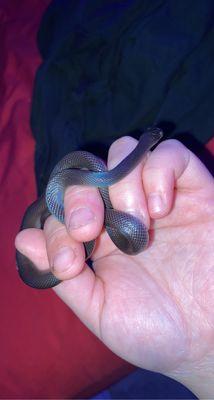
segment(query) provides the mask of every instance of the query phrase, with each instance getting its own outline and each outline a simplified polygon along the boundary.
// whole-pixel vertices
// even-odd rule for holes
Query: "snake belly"
[[[139,253],[148,246],[149,237],[148,230],[144,224],[137,218],[132,215],[114,209],[111,203],[109,195],[108,187],[119,181],[129,174],[139,163],[149,150],[162,138],[163,134],[161,130],[155,126],[147,129],[140,137],[138,144],[135,148],[121,163],[111,170],[107,170],[106,164],[100,159],[91,153],[83,151],[76,151],[68,154],[56,165],[51,174],[44,194],[27,208],[23,218],[20,230],[31,228],[43,228],[45,220],[52,214],[61,222],[64,223],[64,194],[67,187],[71,185],[81,185],[97,187],[103,200],[105,208],[104,226],[115,246],[125,253],[131,255],[135,255]],[[46,289],[58,285],[61,281],[54,276],[50,269],[43,271],[38,269],[34,263],[27,257],[17,250],[16,253],[16,263],[19,274],[24,283],[34,288],[41,289]],[[95,240],[84,243],[87,259],[90,257],[95,247]]]

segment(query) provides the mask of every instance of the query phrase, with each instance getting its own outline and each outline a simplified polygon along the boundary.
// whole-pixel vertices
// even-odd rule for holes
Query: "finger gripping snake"
[[[104,224],[105,228],[114,244],[123,252],[130,255],[134,255],[139,253],[147,247],[149,239],[148,231],[145,225],[137,218],[132,215],[114,209],[110,201],[108,187],[116,183],[125,177],[135,168],[145,155],[162,137],[162,131],[156,127],[152,127],[147,129],[140,137],[138,144],[135,148],[121,163],[111,170],[107,170],[105,163],[94,155],[88,152],[82,151],[76,151],[68,154],[56,165],[51,174],[44,194],[27,208],[23,218],[20,230],[31,228],[43,228],[45,220],[52,214],[61,222],[64,223],[64,194],[67,187],[71,185],[82,185],[98,187],[105,206]],[[41,289],[50,288],[58,285],[61,281],[54,276],[50,270],[41,271],[36,267],[32,261],[23,254],[17,250],[16,255],[17,268],[20,276],[24,282],[31,287]],[[95,240],[84,243],[87,259],[90,257],[95,247]]]

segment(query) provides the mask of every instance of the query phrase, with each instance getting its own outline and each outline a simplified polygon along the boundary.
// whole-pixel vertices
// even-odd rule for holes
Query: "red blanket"
[[[114,355],[96,339],[55,295],[52,291],[36,291],[25,286],[19,278],[15,266],[14,238],[19,228],[24,210],[36,197],[33,163],[34,143],[31,133],[29,119],[34,76],[40,60],[36,44],[36,35],[41,17],[50,0],[0,0],[1,51],[0,66],[1,79],[0,102],[1,111],[0,126],[0,214],[1,294],[0,318],[1,322],[0,333],[1,358],[0,365],[0,398],[73,398],[90,396],[99,391],[129,371],[131,367]],[[207,145],[214,150],[214,140]]]
[[[18,276],[15,265],[14,239],[19,227],[24,210],[36,197],[33,163],[34,143],[31,133],[29,121],[34,76],[40,60],[36,44],[36,35],[42,15],[50,0],[16,0],[12,1],[0,0],[1,53],[0,64],[1,79],[0,102],[1,115],[0,122],[0,222],[1,285],[0,330],[0,398],[73,398],[90,396],[99,391],[129,371],[131,367],[113,354],[94,336],[90,333],[68,308],[56,296],[51,290],[45,291],[33,290],[24,285]]]

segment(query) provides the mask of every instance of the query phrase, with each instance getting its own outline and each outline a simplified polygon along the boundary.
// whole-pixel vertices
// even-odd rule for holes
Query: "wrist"
[[[176,370],[171,373],[167,374],[170,377],[181,383],[194,393],[199,399],[213,399],[214,393],[214,356],[213,356],[194,364],[188,367],[184,366],[181,369],[181,366]]]

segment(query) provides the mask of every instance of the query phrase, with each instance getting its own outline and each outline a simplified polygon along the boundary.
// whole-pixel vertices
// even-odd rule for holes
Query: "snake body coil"
[[[147,247],[149,238],[147,228],[135,217],[126,213],[113,209],[109,196],[108,187],[116,183],[130,173],[137,165],[145,155],[162,137],[162,131],[158,128],[148,128],[141,136],[136,148],[117,166],[113,169],[109,171],[103,161],[90,153],[81,151],[76,151],[68,154],[56,165],[52,172],[46,188],[46,192],[37,200],[28,207],[23,218],[20,230],[31,228],[42,228],[47,217],[52,214],[61,222],[64,223],[64,194],[67,187],[71,185],[84,185],[98,187],[105,206],[105,212],[104,225],[111,239],[118,248],[125,253],[132,255],[137,254]],[[41,289],[53,287],[59,284],[60,280],[55,277],[50,270],[45,271],[41,271],[25,256],[17,250],[16,253],[16,259],[19,275],[26,284],[32,287]],[[95,240],[85,243],[86,257],[89,258],[92,253],[95,246]]]

